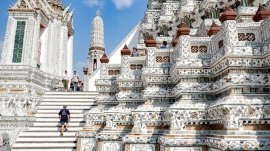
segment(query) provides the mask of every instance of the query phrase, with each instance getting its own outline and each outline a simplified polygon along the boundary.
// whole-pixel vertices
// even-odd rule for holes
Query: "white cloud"
[[[98,6],[99,3],[100,7],[104,6],[103,5],[103,1],[99,0],[84,0],[84,3],[88,5],[89,6]]]
[[[131,6],[133,4],[134,0],[112,0],[112,1],[115,5],[118,10],[125,8],[127,8]],[[83,2],[89,6],[97,6],[99,3],[100,7],[101,7],[105,6],[104,5],[105,0],[83,0]]]
[[[119,10],[126,7],[130,7],[133,3],[133,0],[113,0],[113,1],[116,6],[118,10],[119,8]]]
[[[84,0],[85,3],[90,6],[97,6],[98,5],[98,1],[100,0]]]

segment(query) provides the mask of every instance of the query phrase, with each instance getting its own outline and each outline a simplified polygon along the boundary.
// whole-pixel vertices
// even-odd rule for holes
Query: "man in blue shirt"
[[[70,114],[69,109],[68,111],[66,104],[65,106],[64,104],[63,109],[61,109],[59,113],[58,113],[61,125],[61,136],[63,136],[64,129],[64,127],[66,132],[68,129],[68,123],[70,120]],[[66,129],[65,127],[66,125]]]

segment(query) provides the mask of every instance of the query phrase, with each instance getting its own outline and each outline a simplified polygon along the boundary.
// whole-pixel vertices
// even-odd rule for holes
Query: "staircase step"
[[[54,109],[56,110],[49,109],[45,110],[47,109],[41,109],[36,112],[38,113],[57,113],[61,110],[59,109]],[[78,113],[82,114],[87,112],[88,110],[74,109],[69,111],[72,112],[74,115],[74,113]]]
[[[54,123],[55,124],[60,123],[59,119],[58,121],[45,121],[47,122],[41,121],[37,121],[34,123]],[[85,123],[85,121],[73,121],[73,119],[72,119],[68,122],[71,123]]]
[[[67,105],[69,107],[70,106],[74,106],[72,105],[77,106],[89,106],[93,105],[93,102],[43,102],[39,105],[43,105],[41,106],[46,105],[56,105],[60,106]]]
[[[84,92],[79,91],[71,92],[60,91],[56,92],[47,92],[43,95],[45,96],[50,95],[50,96],[55,95],[76,95],[74,96],[79,95],[98,95],[98,92],[94,91],[90,92],[92,91]]]
[[[41,117],[43,118],[40,117],[35,120],[38,122],[59,122],[60,121],[58,117],[53,118],[49,117],[51,118]],[[70,122],[83,122],[84,120],[84,118],[75,117],[77,118],[73,117],[72,117]]]
[[[49,114],[48,112],[48,114],[38,113],[34,116],[38,118],[41,117],[49,117],[50,118],[59,117],[58,114],[59,113],[53,113]],[[72,111],[70,111],[72,119],[73,117],[77,117],[82,118],[83,116],[83,114],[73,114]]]
[[[38,126],[37,127],[39,126],[44,127],[49,126],[47,127],[60,126],[62,125],[58,122],[57,123],[55,122],[49,123],[48,121],[47,123],[41,122],[34,122],[33,124],[33,128],[34,127]],[[76,127],[84,126],[84,123],[80,123],[76,122],[77,123],[70,122],[69,125],[70,127],[74,126],[74,127],[78,126]]]
[[[62,104],[61,106],[55,105],[55,106],[41,105],[37,107],[39,108],[37,109],[58,109],[59,110],[63,108]],[[68,106],[68,109],[71,110],[76,109],[89,110],[90,106],[79,106],[75,105],[77,106],[73,105],[75,106]]]
[[[37,132],[59,132],[61,129],[61,127],[31,127],[26,131]],[[68,132],[77,132],[83,129],[82,127],[69,127],[68,130]]]
[[[61,98],[59,99],[68,98],[76,98],[74,99],[80,98],[78,99],[84,98],[89,99],[87,98],[92,99],[93,99],[98,95],[72,95],[64,94],[62,95],[44,95],[44,98],[59,98],[57,99]]]
[[[22,133],[18,136],[21,137],[27,137],[25,136],[30,137],[38,137],[36,136],[40,137],[55,136],[53,137],[58,136],[60,137],[60,132],[30,132],[26,131],[28,132],[20,132]],[[71,136],[75,138],[75,134],[78,132],[66,132],[65,131],[64,136]]]
[[[54,148],[53,150],[51,149],[46,149],[48,148],[44,149],[45,148],[41,149],[42,148],[36,149],[32,149],[30,148],[26,149],[22,149],[16,148],[18,149],[13,149],[10,151],[72,151],[76,151],[76,149],[65,148],[61,149],[56,149]]]
[[[95,102],[95,99],[93,98],[44,98],[42,102],[57,102],[55,101],[60,102]]]
[[[57,137],[49,138],[49,139],[44,137],[36,138],[29,138],[19,137],[16,142],[74,142],[78,140],[74,137],[59,137],[61,136]]]
[[[53,143],[46,143],[48,142],[44,143],[39,142],[35,143],[18,143],[14,144],[13,148],[34,148],[32,147],[39,148],[53,148],[51,147],[56,148],[67,148],[65,147],[75,148],[76,146],[76,144],[72,142],[73,143],[60,143],[62,144],[51,142]],[[61,138],[58,139],[61,140]]]

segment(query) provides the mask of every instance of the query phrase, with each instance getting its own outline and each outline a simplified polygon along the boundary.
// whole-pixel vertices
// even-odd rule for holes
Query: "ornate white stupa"
[[[125,38],[107,58],[105,52],[103,22],[99,12],[93,20],[91,42],[89,52],[89,67],[85,71],[85,90],[98,92],[97,96],[89,92],[89,96],[94,95],[96,104],[80,105],[75,108],[89,107],[89,111],[84,112],[84,122],[77,119],[78,125],[70,125],[78,127],[83,124],[84,128],[76,132],[76,147],[70,150],[85,151],[204,151],[239,150],[270,150],[270,127],[270,32],[270,0],[244,0],[220,1],[198,0],[149,0],[144,18]],[[15,117],[33,113],[38,102],[31,99],[15,99],[24,94],[32,96],[40,96],[47,88],[53,77],[61,74],[64,69],[70,67],[71,46],[73,32],[72,23],[72,13],[68,13],[68,8],[64,9],[57,0],[20,0],[8,10],[10,14],[0,69],[1,115]],[[9,125],[14,126],[9,129],[14,137],[23,125],[18,126],[11,120],[3,124],[1,120],[0,125]],[[134,46],[138,47],[138,55],[132,57],[130,48]],[[59,143],[52,145],[59,147]]]
[[[90,74],[92,73],[100,67],[100,59],[104,53],[105,49],[104,40],[104,33],[103,20],[100,15],[101,15],[99,8],[96,13],[96,17],[93,19],[92,23],[92,27],[91,40],[89,52],[90,64]]]
[[[91,38],[90,47],[88,55],[89,62],[89,66],[88,68],[84,68],[84,91],[96,91],[96,89],[95,80],[102,76],[100,73],[101,64],[100,60],[103,56],[107,58],[106,53],[105,55],[104,34],[104,28],[103,21],[99,7],[98,7],[95,18],[93,19],[92,23],[92,27]],[[121,63],[121,57],[120,52],[125,44],[129,46],[130,47],[132,47],[136,45],[138,41],[139,29],[139,23],[123,40],[112,52],[110,56],[107,57],[110,58],[110,62],[108,62],[109,64],[114,63],[112,64],[117,64]]]
[[[93,82],[90,82],[89,84],[89,76],[96,74],[96,73],[100,67],[100,59],[103,55],[105,51],[104,38],[104,30],[103,19],[102,19],[99,7],[98,7],[95,18],[93,19],[92,24],[91,38],[89,51],[88,55],[88,59],[89,67],[85,69],[84,70],[85,75],[84,76],[84,91],[93,90],[95,90],[95,87]]]

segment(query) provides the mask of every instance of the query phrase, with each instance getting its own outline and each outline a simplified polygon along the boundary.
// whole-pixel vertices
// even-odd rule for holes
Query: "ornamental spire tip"
[[[101,15],[100,8],[100,0],[98,0],[97,8],[96,15],[96,16],[100,16]]]

